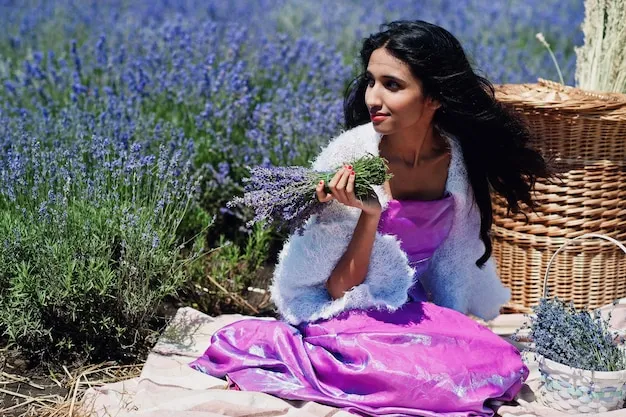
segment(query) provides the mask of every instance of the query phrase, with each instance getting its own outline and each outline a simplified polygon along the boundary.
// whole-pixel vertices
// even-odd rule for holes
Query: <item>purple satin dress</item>
[[[490,400],[512,400],[529,374],[517,349],[486,328],[461,313],[427,302],[427,296],[419,282],[409,291],[410,301],[395,312],[373,310],[350,310],[330,319],[292,326],[282,321],[246,319],[217,330],[205,354],[190,364],[194,369],[218,377],[228,377],[232,384],[242,390],[264,392],[289,400],[310,400],[338,407],[359,415],[370,416],[490,416],[495,413],[489,406]],[[449,196],[437,201],[391,201],[381,217],[379,231],[397,236],[418,276],[426,269],[430,257],[449,232],[453,216],[453,197]]]

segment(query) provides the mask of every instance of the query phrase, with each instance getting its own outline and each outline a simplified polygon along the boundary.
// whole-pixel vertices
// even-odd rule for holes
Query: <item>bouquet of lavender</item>
[[[296,231],[302,235],[304,224],[311,215],[321,212],[326,205],[318,201],[315,194],[315,189],[320,180],[324,180],[326,193],[330,192],[327,185],[340,167],[331,172],[321,172],[299,166],[283,167],[258,167],[250,168],[251,177],[243,179],[245,184],[243,197],[236,197],[227,203],[227,207],[233,207],[240,204],[253,208],[255,214],[254,219],[247,223],[249,227],[256,222],[265,221],[265,226],[277,221],[281,227],[292,233]],[[354,190],[356,197],[363,200],[375,194],[372,185],[381,185],[392,176],[387,173],[387,163],[386,159],[370,154],[350,162],[356,175],[355,179]]]
[[[534,347],[530,350],[550,360],[575,368],[593,371],[617,371],[626,369],[626,357],[623,349],[619,347],[618,343],[623,342],[623,338],[617,338],[609,328],[608,320],[602,318],[598,310],[592,313],[588,311],[577,311],[572,303],[567,304],[557,298],[552,299],[542,298],[538,306],[533,308],[534,315],[530,316],[530,322],[518,330],[518,335],[521,330],[529,330],[529,335],[534,342]]]

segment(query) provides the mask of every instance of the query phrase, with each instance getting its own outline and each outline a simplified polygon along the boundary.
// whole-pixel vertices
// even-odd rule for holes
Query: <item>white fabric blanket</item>
[[[216,416],[249,417],[296,416],[305,417],[345,417],[354,415],[344,411],[313,402],[287,401],[262,393],[225,390],[225,381],[191,369],[187,364],[204,352],[210,342],[211,335],[220,327],[246,317],[238,315],[226,315],[213,318],[191,308],[180,308],[176,315],[148,357],[140,376],[136,378],[89,389],[85,396],[84,411],[95,417],[115,416],[120,417],[212,417]],[[539,383],[539,374],[535,363],[528,357],[528,363],[531,373],[524,388],[518,397],[519,406],[501,406],[497,411],[498,415],[505,417],[558,416],[566,414],[541,406],[535,399],[533,394]],[[500,316],[486,324],[495,332],[506,338],[526,320],[522,314],[508,314]],[[610,306],[613,310],[611,323],[614,328],[626,330],[626,299],[616,306]],[[626,417],[626,409],[596,414],[602,417]]]

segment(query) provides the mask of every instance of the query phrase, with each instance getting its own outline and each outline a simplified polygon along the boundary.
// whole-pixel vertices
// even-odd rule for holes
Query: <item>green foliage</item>
[[[239,245],[227,239],[223,235],[219,237],[216,250],[206,257],[204,262],[195,264],[191,272],[192,278],[183,292],[184,296],[194,307],[213,314],[230,313],[253,313],[249,306],[238,301],[242,298],[247,298],[249,287],[264,287],[268,278],[264,273],[263,268],[272,252],[271,246],[276,237],[271,229],[263,229],[261,225],[255,224],[250,235],[246,235],[245,242]]]
[[[0,246],[0,321],[9,340],[30,356],[46,360],[86,360],[99,361],[108,359],[131,360],[151,346],[154,341],[155,312],[165,297],[176,292],[186,280],[187,265],[193,262],[202,251],[203,242],[201,237],[194,241],[194,248],[186,254],[167,224],[158,224],[152,211],[113,202],[96,207],[88,202],[75,200],[68,203],[64,225],[51,221],[35,221],[23,212],[6,208],[0,212],[0,235],[5,237]],[[128,222],[130,210],[137,215],[132,217],[132,227]]]

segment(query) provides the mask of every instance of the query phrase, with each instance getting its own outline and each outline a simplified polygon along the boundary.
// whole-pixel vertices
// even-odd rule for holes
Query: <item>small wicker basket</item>
[[[545,405],[557,410],[573,414],[584,413],[594,413],[611,411],[622,407],[626,393],[626,370],[614,371],[593,371],[574,368],[535,354],[541,376],[541,383],[537,392],[539,400]],[[542,291],[544,297],[548,297],[548,285],[550,269],[558,254],[575,241],[588,238],[600,238],[608,241],[616,245],[617,249],[626,254],[626,246],[612,238],[603,235],[593,234],[584,234],[568,241],[557,250],[549,261],[544,279]]]
[[[607,372],[594,372],[570,367],[548,359],[536,354],[539,369],[542,380],[538,392],[540,402],[551,408],[572,414],[587,413],[595,414],[614,410],[622,408],[626,391],[626,370]]]
[[[620,240],[626,239],[626,95],[589,92],[540,79],[537,84],[509,84],[496,87],[496,98],[506,106],[517,112],[529,125],[532,136],[532,146],[552,161],[560,179],[557,183],[537,182],[534,191],[538,206],[536,213],[525,210],[526,216],[509,214],[505,200],[498,196],[493,196],[494,222],[492,231],[493,252],[502,282],[512,290],[511,309],[525,312],[538,303],[542,294],[541,278],[545,274],[550,256],[569,239],[588,233],[599,233]],[[626,295],[626,255],[605,242],[586,242],[582,245],[564,250],[556,260],[555,270],[549,283],[554,295],[573,302],[579,308],[596,308]]]

